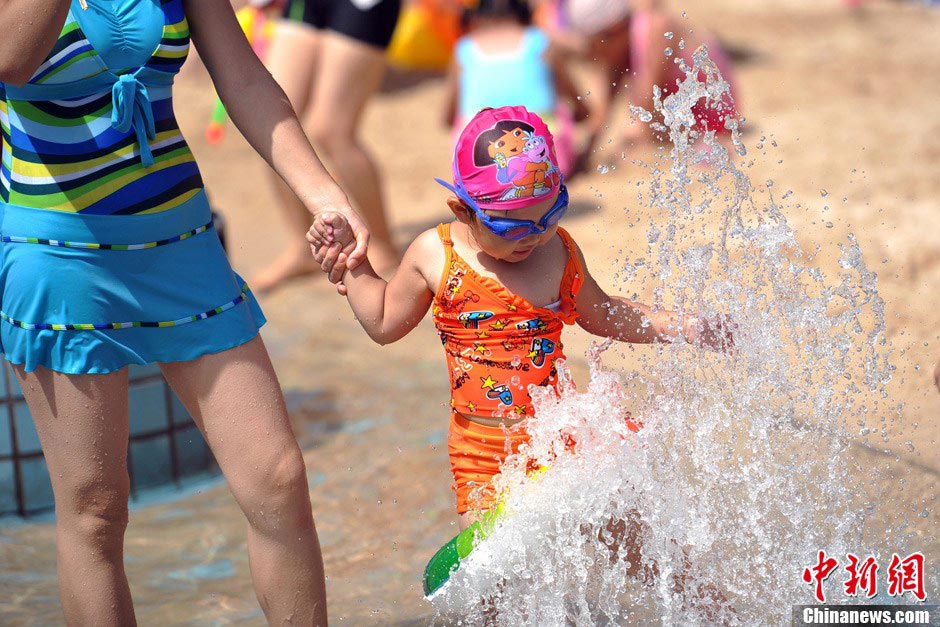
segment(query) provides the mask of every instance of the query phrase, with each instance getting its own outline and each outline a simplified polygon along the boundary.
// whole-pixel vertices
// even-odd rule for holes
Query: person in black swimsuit
[[[348,190],[353,203],[369,224],[371,236],[369,254],[374,265],[381,271],[398,264],[398,252],[392,242],[387,222],[378,167],[357,136],[362,114],[369,99],[380,87],[386,66],[384,55],[397,22],[401,0],[288,0],[283,7],[283,19],[279,24],[268,54],[267,65],[275,79],[283,88],[319,152],[329,164],[340,185]],[[308,225],[303,205],[277,177],[271,177],[293,237],[280,256],[251,279],[255,291],[270,290],[290,278],[311,274],[319,269],[311,257],[307,243],[301,235]]]

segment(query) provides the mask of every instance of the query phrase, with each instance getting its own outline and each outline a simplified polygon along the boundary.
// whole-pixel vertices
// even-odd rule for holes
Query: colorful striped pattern
[[[126,251],[148,249],[181,241],[208,230],[214,226],[212,222],[168,239],[136,244],[107,244],[74,242],[31,237],[11,236],[4,235],[0,237],[0,241],[7,243],[25,243],[46,245],[67,248]]]
[[[248,285],[244,283],[240,294],[232,300],[218,307],[201,313],[170,321],[148,321],[97,323],[72,323],[68,324],[52,323],[29,323],[14,319],[4,312],[0,310],[0,319],[16,327],[27,330],[50,330],[54,331],[93,330],[105,330],[135,328],[154,328],[179,326],[214,316],[231,309],[248,298]]]
[[[195,161],[179,129],[172,107],[172,87],[147,85],[152,108],[157,137],[149,143],[155,164],[144,168],[134,128],[122,133],[112,126],[112,90],[84,97],[59,100],[10,100],[0,82],[0,137],[3,143],[0,158],[0,200],[15,205],[44,209],[99,215],[154,213],[177,207],[197,194],[204,187]],[[30,81],[31,85],[61,85],[84,80],[110,70],[118,74],[120,70],[107,67],[86,37],[71,11],[58,40],[47,58]],[[145,67],[170,74],[178,73],[189,51],[189,31],[181,0],[161,0],[164,19],[162,40]]]

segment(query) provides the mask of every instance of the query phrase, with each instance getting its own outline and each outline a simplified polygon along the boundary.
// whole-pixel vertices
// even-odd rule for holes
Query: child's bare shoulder
[[[445,252],[443,244],[436,228],[432,228],[423,232],[414,240],[405,253],[402,263],[409,263],[424,277],[429,287],[433,292],[439,282],[445,261]]]

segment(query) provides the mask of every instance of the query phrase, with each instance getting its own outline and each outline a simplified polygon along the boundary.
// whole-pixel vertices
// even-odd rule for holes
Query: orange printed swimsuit
[[[445,268],[433,305],[434,322],[444,346],[450,378],[452,415],[448,445],[457,495],[457,513],[465,513],[473,504],[484,508],[489,497],[485,488],[509,451],[515,452],[527,436],[522,428],[514,427],[509,431],[468,421],[462,414],[508,418],[523,418],[534,414],[527,386],[554,386],[557,382],[556,360],[564,357],[561,332],[565,324],[573,324],[577,318],[576,300],[584,275],[574,243],[569,234],[559,227],[558,232],[569,254],[559,290],[560,300],[549,307],[535,307],[522,297],[515,295],[494,279],[477,274],[453,249],[449,223],[437,227],[446,253]],[[471,498],[476,488],[481,488],[481,502]]]

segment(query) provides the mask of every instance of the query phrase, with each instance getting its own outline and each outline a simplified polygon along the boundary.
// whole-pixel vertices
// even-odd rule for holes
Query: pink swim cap
[[[462,200],[474,203],[481,209],[510,210],[528,207],[556,194],[561,186],[561,172],[557,164],[552,134],[540,117],[521,106],[505,106],[494,109],[483,109],[470,120],[458,137],[453,160],[453,186],[439,179],[437,181],[452,191]]]

